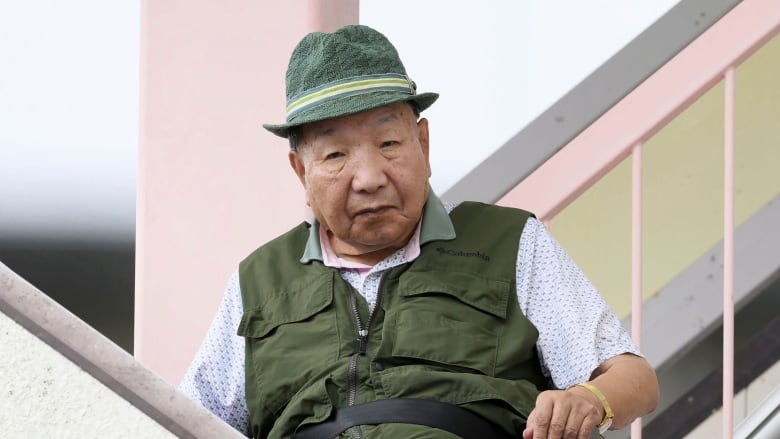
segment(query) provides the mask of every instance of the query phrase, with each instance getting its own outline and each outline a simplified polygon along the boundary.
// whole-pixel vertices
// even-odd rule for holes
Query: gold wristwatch
[[[599,430],[600,434],[604,434],[609,429],[612,424],[614,414],[609,403],[603,393],[596,387],[588,383],[577,383],[567,388],[567,390],[578,386],[587,389],[597,397],[603,406],[605,414],[601,422],[597,427]]]

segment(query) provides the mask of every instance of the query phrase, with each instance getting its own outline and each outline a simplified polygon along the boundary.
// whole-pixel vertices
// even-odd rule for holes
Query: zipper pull
[[[358,340],[359,344],[358,349],[358,353],[361,355],[365,355],[367,350],[367,341],[368,331],[364,329],[358,330],[358,332],[359,337]]]

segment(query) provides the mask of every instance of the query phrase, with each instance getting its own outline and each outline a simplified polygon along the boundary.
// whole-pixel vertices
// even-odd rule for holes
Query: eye
[[[341,152],[331,152],[325,156],[324,160],[334,160],[342,157],[345,155]]]
[[[384,141],[381,143],[381,147],[388,147],[393,146],[398,144],[400,143],[394,140],[386,140],[388,141]]]

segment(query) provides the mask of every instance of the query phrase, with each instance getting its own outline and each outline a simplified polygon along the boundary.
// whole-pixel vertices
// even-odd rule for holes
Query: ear
[[[307,188],[306,177],[306,172],[302,157],[300,152],[290,150],[288,156],[289,162],[294,172],[295,172],[304,188],[305,189]]]
[[[428,171],[428,177],[432,175],[429,157],[429,134],[428,121],[426,118],[422,118],[417,122],[418,132],[418,140],[421,146],[422,150],[425,160]]]

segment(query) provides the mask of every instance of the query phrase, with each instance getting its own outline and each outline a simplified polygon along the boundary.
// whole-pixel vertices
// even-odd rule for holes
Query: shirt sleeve
[[[537,218],[529,218],[524,228],[520,241],[517,260],[517,291],[519,303],[522,311],[539,332],[537,346],[543,372],[552,379],[555,386],[561,389],[576,383],[587,381],[596,367],[611,357],[625,353],[640,354],[628,333],[624,330],[619,320],[600,294],[570,257]]]
[[[243,312],[238,272],[235,272],[230,279],[215,318],[212,322],[204,340],[201,345],[179,386],[179,390],[191,399],[200,404],[237,430],[249,436],[249,416],[245,398],[245,374],[244,370],[245,346],[244,339],[236,334]]]

